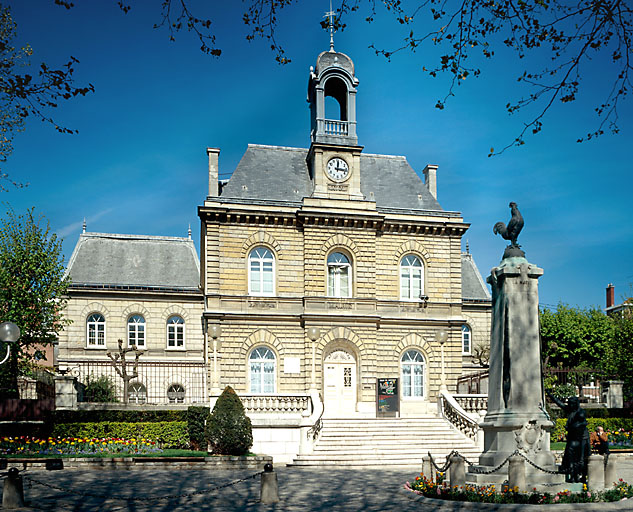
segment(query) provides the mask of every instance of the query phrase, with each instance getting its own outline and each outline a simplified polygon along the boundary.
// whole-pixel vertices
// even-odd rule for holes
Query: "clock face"
[[[336,157],[329,160],[327,164],[327,172],[330,178],[336,181],[344,181],[349,175],[349,168],[347,162],[341,158]]]

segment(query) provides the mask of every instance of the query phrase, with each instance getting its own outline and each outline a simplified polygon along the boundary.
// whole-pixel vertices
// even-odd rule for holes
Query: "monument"
[[[492,289],[492,315],[488,402],[487,414],[480,425],[484,433],[484,450],[479,459],[479,465],[470,466],[467,480],[478,484],[491,483],[502,483],[507,477],[507,469],[489,473],[517,450],[540,469],[526,463],[526,481],[529,488],[538,487],[542,484],[563,483],[563,476],[547,473],[557,471],[554,454],[549,449],[550,434],[553,424],[544,408],[545,400],[544,394],[539,331],[538,292],[538,280],[543,274],[543,270],[527,260],[516,240],[525,222],[514,202],[510,204],[512,217],[506,226],[502,221],[495,224],[493,231],[511,242],[505,250],[501,263],[491,270],[488,280]]]

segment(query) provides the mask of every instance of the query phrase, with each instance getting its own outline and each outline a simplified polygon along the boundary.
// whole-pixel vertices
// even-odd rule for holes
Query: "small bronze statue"
[[[520,248],[517,239],[524,225],[524,220],[515,202],[510,202],[509,206],[511,209],[511,218],[507,225],[507,226],[502,222],[498,222],[493,226],[493,234],[500,234],[505,239],[510,241],[510,245],[506,249],[503,258],[517,256],[525,257],[525,253]]]
[[[565,473],[567,482],[579,482],[586,483],[588,460],[591,451],[585,411],[581,408],[579,398],[574,396],[567,399],[567,404],[558,399],[548,392],[548,397],[562,409],[567,416],[566,431],[567,429],[567,440],[562,462],[560,469],[560,473]]]

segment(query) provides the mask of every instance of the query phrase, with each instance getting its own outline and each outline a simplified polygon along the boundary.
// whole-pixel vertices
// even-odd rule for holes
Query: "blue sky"
[[[218,60],[203,54],[194,35],[183,33],[170,43],[167,31],[151,29],[160,19],[159,1],[134,3],[127,16],[118,9],[115,0],[77,1],[71,11],[54,5],[53,0],[8,1],[18,26],[18,42],[32,45],[34,64],[63,65],[71,54],[81,61],[76,67],[77,84],[94,83],[96,93],[64,103],[54,114],[57,122],[80,131],[78,135],[62,135],[35,119],[29,120],[26,131],[16,136],[14,153],[5,166],[12,178],[30,185],[1,195],[18,213],[31,206],[47,216],[54,231],[64,238],[64,256],[69,258],[86,217],[88,231],[186,236],[189,224],[199,248],[199,222],[196,210],[205,198],[207,187],[206,146],[220,147],[220,175],[229,177],[249,143],[309,147],[309,114],[306,98],[308,72],[320,51],[328,49],[329,37],[318,24],[330,4],[306,0],[282,13],[276,39],[286,47],[292,64],[279,66],[264,41],[247,42],[241,16],[242,2],[212,2],[205,7],[214,20],[222,55]],[[359,142],[367,153],[404,155],[419,173],[427,163],[438,164],[438,198],[444,209],[460,211],[471,226],[465,237],[484,277],[499,263],[506,242],[491,232],[494,222],[509,220],[509,201],[516,201],[527,222],[519,240],[529,260],[546,270],[540,281],[540,303],[604,307],[606,284],[616,285],[616,301],[632,290],[633,225],[629,215],[633,180],[630,151],[633,129],[630,100],[620,111],[620,133],[577,145],[576,139],[597,126],[592,107],[604,97],[609,63],[596,59],[584,68],[586,86],[576,103],[555,105],[546,118],[543,132],[526,138],[526,145],[489,159],[489,147],[502,148],[518,134],[526,117],[506,114],[504,105],[524,94],[515,80],[523,68],[502,49],[492,61],[482,63],[483,77],[466,80],[442,112],[433,107],[448,89],[448,76],[432,79],[422,72],[439,53],[433,48],[398,54],[388,63],[367,46],[395,47],[404,32],[384,16],[370,26],[358,16],[348,20],[348,28],[335,36],[336,49],[353,58],[358,79],[357,110]]]

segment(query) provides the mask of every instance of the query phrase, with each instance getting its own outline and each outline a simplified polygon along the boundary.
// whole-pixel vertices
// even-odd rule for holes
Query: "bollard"
[[[431,458],[428,456],[423,456],[422,459],[422,474],[425,478],[426,476],[427,481],[433,481],[433,471],[431,462]]]
[[[5,480],[3,489],[2,508],[5,509],[12,509],[21,508],[25,506],[24,502],[23,481],[17,468],[10,468],[8,472],[8,476]]]
[[[451,462],[449,470],[450,472],[450,487],[463,487],[465,484],[465,465],[463,457],[459,455],[454,455],[450,460]]]
[[[508,471],[508,486],[510,490],[517,488],[519,492],[526,492],[525,460],[520,455],[514,455],[509,458]]]
[[[279,502],[278,487],[278,483],[277,476],[273,469],[273,465],[269,463],[264,465],[264,471],[261,475],[261,481],[260,502],[266,504],[275,503]]]
[[[604,489],[605,479],[605,474],[604,457],[601,455],[595,454],[590,456],[588,460],[587,477],[587,486],[589,490],[599,491]]]
[[[616,473],[616,458],[612,453],[608,458],[605,466],[604,479],[604,485],[606,489],[610,489],[614,487],[618,479]]]

